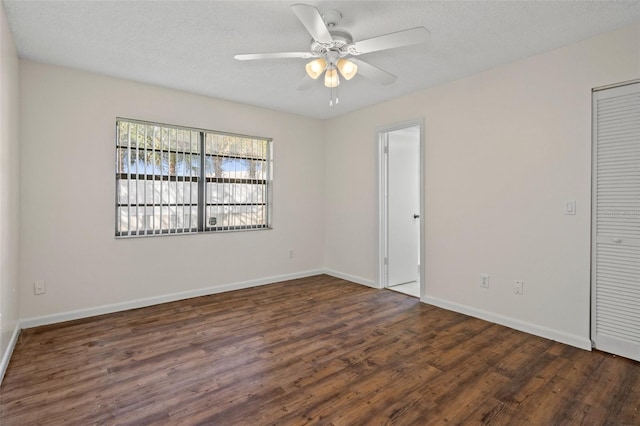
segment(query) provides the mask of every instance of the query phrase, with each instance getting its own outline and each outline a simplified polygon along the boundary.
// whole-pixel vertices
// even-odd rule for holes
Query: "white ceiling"
[[[329,118],[428,87],[454,80],[625,26],[640,19],[640,1],[427,1],[306,1],[321,10],[339,9],[344,17],[339,26],[349,30],[356,41],[417,26],[426,26],[431,32],[431,40],[425,44],[363,55],[359,57],[398,76],[397,81],[390,86],[380,86],[360,76],[339,86],[340,105],[329,107],[329,91],[319,80],[312,90],[301,92],[294,89],[304,74],[305,59],[285,59],[241,62],[233,59],[234,54],[309,50],[310,37],[288,6],[297,1],[63,1],[3,0],[20,57],[36,61],[71,67],[317,118]]]

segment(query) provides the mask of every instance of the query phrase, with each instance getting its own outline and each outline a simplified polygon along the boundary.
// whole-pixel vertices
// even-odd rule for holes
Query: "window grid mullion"
[[[182,135],[182,138],[178,137],[176,143],[178,148],[180,139],[182,139],[182,152],[178,149],[178,154],[176,154],[176,174],[177,178],[176,191],[176,228],[185,228],[184,219],[184,206],[177,207],[180,199],[180,193],[179,188],[182,187],[182,196],[184,200],[184,172],[182,181],[178,180],[179,175],[178,168],[179,161],[178,160],[180,153],[182,153],[183,168],[185,159],[184,152],[184,139],[185,137],[184,130],[180,130],[177,135]],[[182,227],[179,226],[180,220],[182,216]],[[178,213],[180,208],[181,214]],[[180,186],[180,182],[182,183]]]
[[[153,203],[152,212],[152,233],[157,235],[156,224],[156,200],[155,196],[156,192],[156,181],[155,177],[156,167],[156,152],[155,148],[156,142],[156,126],[153,127],[152,148],[152,178],[151,182],[152,190],[152,205]]]
[[[140,212],[137,207],[138,201],[138,179],[134,179],[133,192],[133,199],[136,205],[136,215],[135,213],[136,221],[136,226],[134,230],[136,234],[140,231]],[[135,168],[134,171],[134,176],[138,176],[138,159],[140,158],[140,154],[138,136],[139,129],[140,123],[134,127],[135,131],[134,136],[136,144],[136,152],[133,159],[134,159]]]
[[[230,193],[230,186],[228,179],[228,175],[225,175],[224,171],[224,169],[222,173],[224,185],[223,194],[223,199],[226,204],[228,197]],[[229,230],[230,220],[229,215],[227,214],[226,218],[225,216],[225,221],[226,225],[225,230]],[[226,214],[227,212],[228,214],[228,209],[223,209],[223,210]]]
[[[127,168],[128,175],[127,184],[127,201],[128,205],[127,210],[128,208],[127,231],[128,235],[131,235],[131,203],[130,205],[131,197],[131,137],[131,124],[127,124],[127,135],[128,139],[127,150],[128,148],[127,163],[128,161]]]
[[[145,179],[142,182],[144,186],[143,192],[144,206],[143,215],[144,227],[144,231],[146,235],[148,229],[147,212],[146,204],[147,202],[147,183]],[[147,175],[147,165],[148,163],[146,158],[147,156],[147,152],[146,148],[147,146],[147,142],[148,130],[146,124],[144,127],[144,147],[145,149],[143,153],[145,158],[144,161],[144,174]]]
[[[269,153],[265,152],[266,147],[264,141],[261,141],[260,148],[261,158],[267,158]],[[260,213],[261,222],[267,223],[268,218],[264,216],[266,216],[268,209],[266,205]],[[269,178],[269,162],[265,162],[264,166],[266,170],[262,172],[267,174],[263,178],[266,182]],[[261,187],[262,199],[265,203],[268,199],[266,191],[266,185]]]
[[[211,157],[214,165],[214,176],[216,179],[220,179],[220,183],[216,182],[215,186],[216,194],[216,199],[219,204],[222,199],[223,201],[224,193],[224,183],[222,173],[218,174],[218,170],[215,166],[219,161],[221,162],[223,158],[217,157]],[[218,150],[218,138],[211,142],[214,146],[214,151],[217,152]],[[223,226],[223,222],[219,223],[213,226]],[[209,210],[212,211],[211,207]],[[222,194],[220,193],[222,190]]]
[[[205,137],[205,132],[199,132],[200,163],[200,167],[198,185],[198,231],[202,232],[206,229],[207,225],[205,222],[206,218],[206,209],[205,207],[207,202],[206,179],[205,180],[206,172]]]
[[[193,158],[192,149],[192,136],[193,132],[189,130],[189,153],[190,151],[189,160],[188,172],[189,178],[189,184],[188,188],[189,194],[189,204],[193,203],[192,202],[191,185],[192,169],[192,162]],[[189,217],[188,226],[190,231],[192,231],[192,208],[190,204],[189,209]]]
[[[230,183],[230,194],[229,192],[230,198],[229,202],[230,201],[234,199],[238,196],[237,189],[237,188],[234,183]],[[233,161],[233,177],[237,176],[237,161]],[[237,218],[235,214],[232,214],[232,221],[231,226],[236,226],[236,222]],[[231,179],[231,176],[228,177]]]

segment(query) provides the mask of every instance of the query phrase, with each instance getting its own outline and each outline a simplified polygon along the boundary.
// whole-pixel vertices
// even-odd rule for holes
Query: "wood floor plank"
[[[322,425],[539,424],[640,425],[640,363],[598,352],[588,352],[421,303],[417,299],[395,292],[365,287],[325,275],[175,302],[22,331],[0,390],[0,425],[5,426],[22,425],[269,425]]]

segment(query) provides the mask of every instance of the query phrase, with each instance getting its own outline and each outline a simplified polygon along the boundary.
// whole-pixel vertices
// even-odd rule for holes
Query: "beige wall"
[[[326,202],[325,267],[370,283],[376,281],[377,232],[376,127],[424,117],[425,123],[425,211],[426,301],[482,317],[579,346],[589,347],[591,88],[640,77],[640,24],[615,32],[378,105],[331,120],[326,123]],[[577,200],[577,215],[563,215],[564,200]],[[488,291],[479,287],[479,273],[491,274],[491,287]],[[523,297],[513,294],[513,280],[525,280]]]
[[[126,308],[131,301],[157,301],[169,295],[227,289],[235,285],[326,270],[368,284],[375,283],[377,243],[377,173],[376,128],[412,119],[425,119],[426,301],[482,317],[579,346],[589,346],[589,242],[591,87],[640,77],[640,25],[634,26],[324,122],[176,91],[28,61],[20,61],[21,210],[20,233],[20,319],[61,318],[60,314],[91,315],[105,306]],[[272,137],[275,157],[274,231],[115,240],[114,233],[114,141],[116,116]],[[564,201],[576,199],[578,215],[563,215]],[[46,280],[47,294],[33,296],[34,280]],[[511,289],[515,279],[525,280],[524,296],[515,296]],[[491,289],[484,290],[479,287],[479,273],[491,274]],[[17,195],[3,187],[2,197]],[[288,249],[295,249],[295,258],[288,259]]]
[[[0,312],[1,316],[0,335],[0,360],[5,356],[18,322],[18,259],[19,237],[19,197],[18,168],[19,162],[18,153],[19,149],[18,138],[18,58],[3,6],[0,2]],[[0,381],[3,375],[5,363],[0,362]]]
[[[270,277],[285,277],[319,270],[323,260],[324,196],[323,126],[319,121],[302,117],[60,67],[20,61],[21,129],[21,202],[20,317],[26,319],[77,311],[72,317],[99,312],[101,306],[131,307],[129,302],[192,292],[201,289],[211,292],[249,283],[254,284]],[[114,190],[115,116],[273,138],[274,166],[273,230],[230,233],[120,239],[114,239]],[[46,295],[33,296],[33,283],[44,279],[47,287]],[[294,258],[288,259],[289,249],[295,250]]]

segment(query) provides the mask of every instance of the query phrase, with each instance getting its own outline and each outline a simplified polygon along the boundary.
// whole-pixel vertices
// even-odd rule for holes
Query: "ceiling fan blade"
[[[292,4],[290,7],[294,13],[298,18],[310,34],[315,41],[322,43],[330,43],[334,41],[318,9],[310,5],[304,4]]]
[[[246,60],[269,59],[304,58],[311,58],[315,56],[310,52],[280,52],[278,53],[267,53],[245,54],[240,54],[233,56],[237,60]]]
[[[368,63],[353,57],[349,58],[349,60],[357,65],[358,69],[357,74],[367,78],[382,85],[388,85],[394,82],[397,78],[396,76],[381,69]]]
[[[311,89],[316,80],[312,79],[312,78],[305,74],[304,78],[300,81],[296,88],[296,90],[301,91],[303,91]]]
[[[350,54],[357,55],[384,50],[416,44],[424,42],[429,38],[430,32],[423,26],[414,28],[359,41],[352,44],[348,49]]]

